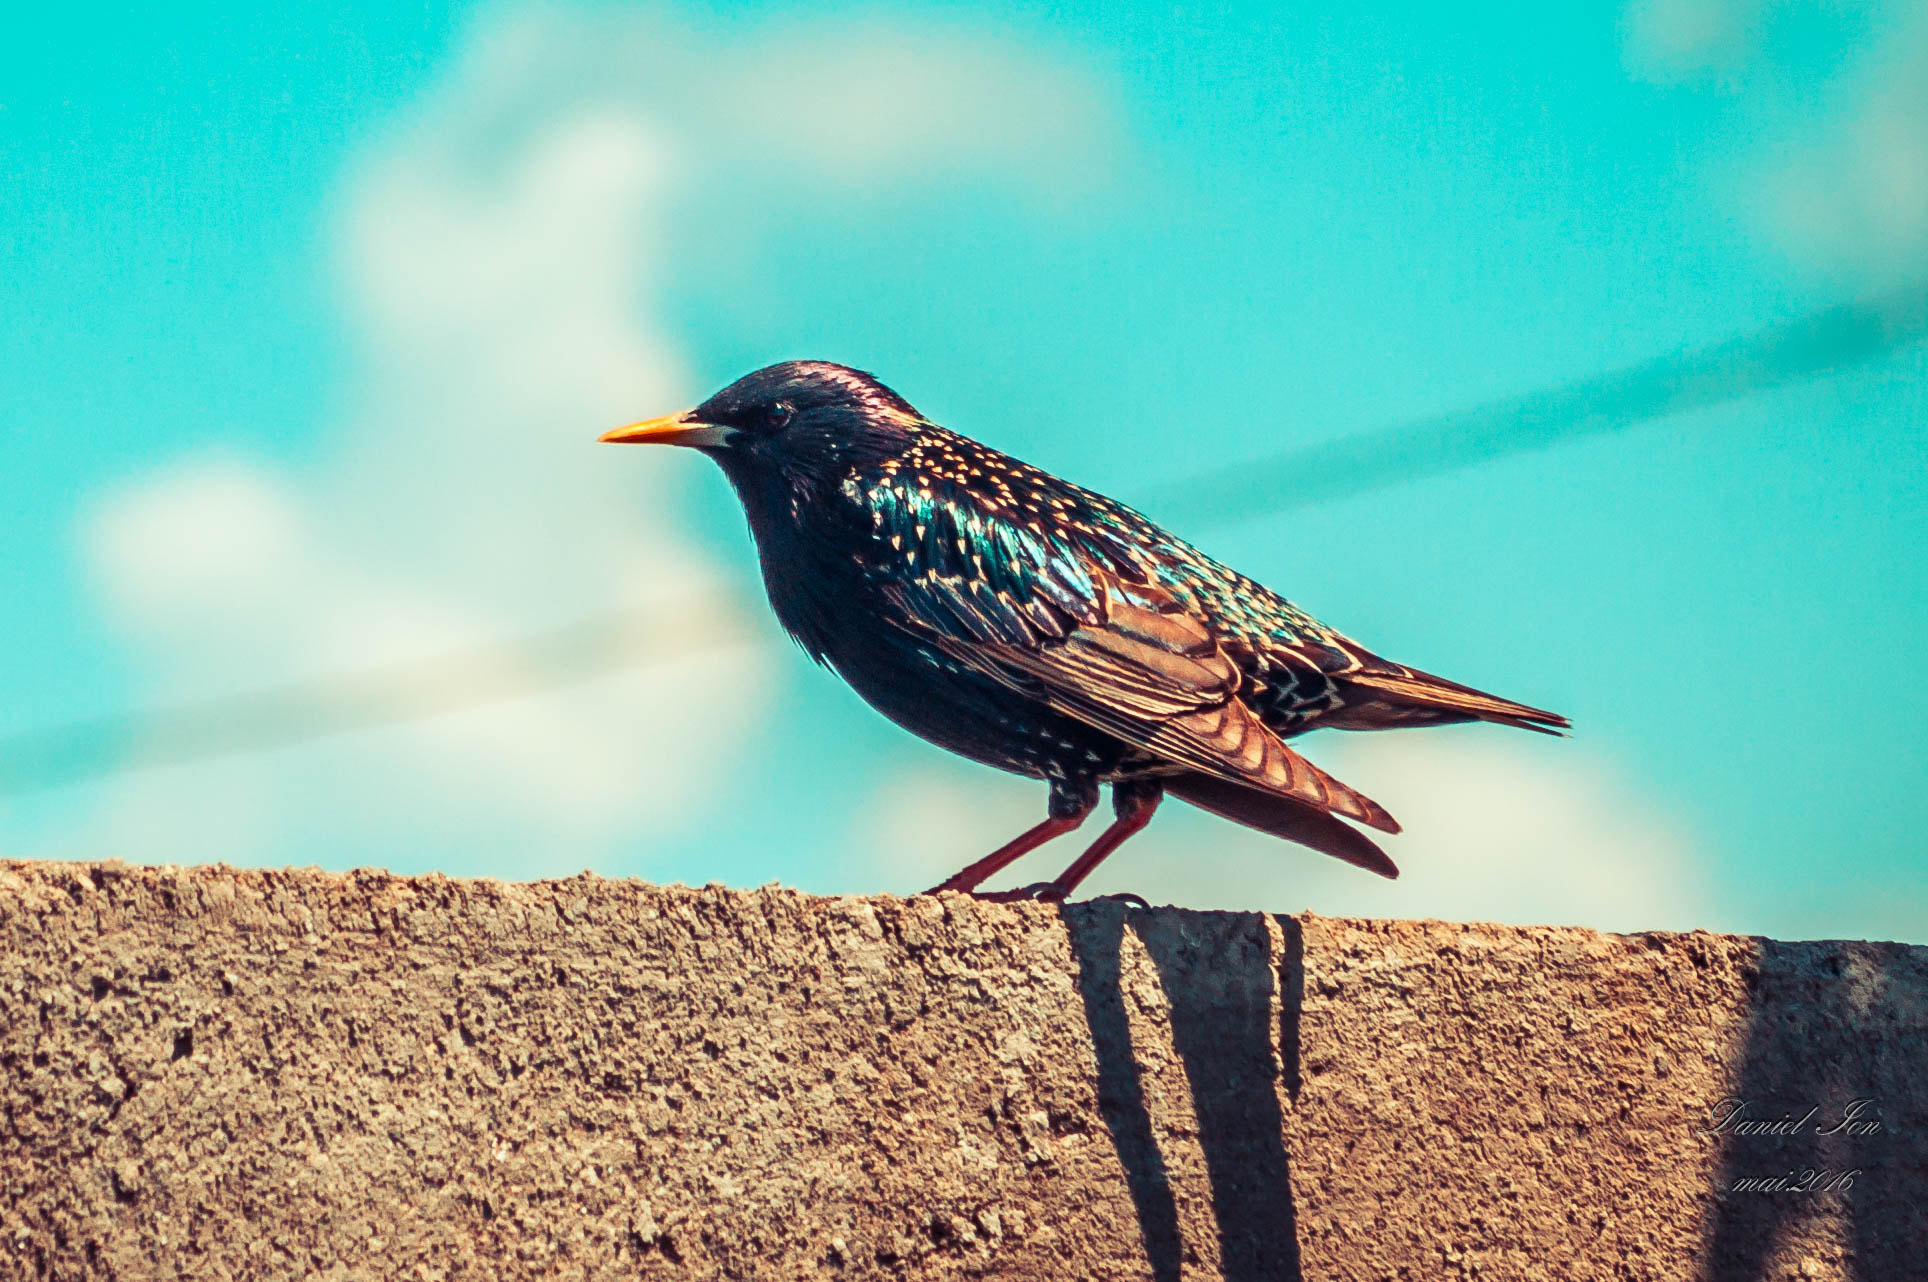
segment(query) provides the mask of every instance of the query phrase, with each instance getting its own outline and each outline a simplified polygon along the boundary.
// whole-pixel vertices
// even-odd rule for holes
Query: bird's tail
[[[1358,669],[1337,677],[1345,700],[1341,708],[1321,719],[1320,725],[1343,729],[1378,729],[1482,720],[1556,736],[1571,727],[1566,716],[1506,699],[1421,671],[1389,664],[1384,667]]]
[[[1381,848],[1364,834],[1323,809],[1293,797],[1254,789],[1202,774],[1188,774],[1166,782],[1167,792],[1193,805],[1258,830],[1306,846],[1388,878],[1396,878],[1399,870]]]

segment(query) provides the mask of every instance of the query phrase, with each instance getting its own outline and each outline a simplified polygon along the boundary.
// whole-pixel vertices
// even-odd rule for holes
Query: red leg
[[[1037,891],[1036,899],[1046,902],[1063,901],[1110,854],[1149,823],[1162,798],[1162,786],[1155,783],[1140,783],[1120,799],[1118,793],[1126,784],[1114,789],[1114,801],[1119,802],[1117,818],[1084,853],[1053,882]]]
[[[936,893],[953,890],[974,893],[977,886],[1025,854],[1080,825],[1094,806],[1087,805],[1082,809],[1069,815],[1052,816],[990,854],[971,864],[927,893]]]

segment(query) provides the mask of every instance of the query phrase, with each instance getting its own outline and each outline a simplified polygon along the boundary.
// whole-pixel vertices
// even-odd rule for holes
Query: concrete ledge
[[[32,1278],[880,1277],[1141,1278],[1868,1278],[1928,1277],[1928,948],[1214,913],[983,905],[964,899],[818,899],[787,891],[688,890],[589,878],[533,884],[348,874],[0,863],[0,1276]],[[1828,1189],[1769,1191],[1748,1183],[1810,1168]],[[1786,1134],[1738,1134],[1734,1120],[1801,1118]],[[1745,1099],[1745,1113],[1709,1134],[1724,1099]],[[1834,1126],[1857,1098],[1874,1129]]]

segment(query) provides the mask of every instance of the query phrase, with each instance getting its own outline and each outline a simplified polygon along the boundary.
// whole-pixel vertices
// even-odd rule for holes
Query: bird
[[[604,432],[601,442],[691,447],[718,463],[745,511],[769,600],[779,622],[812,659],[832,669],[877,711],[913,734],[972,760],[1048,784],[1046,818],[933,888],[998,900],[1064,901],[1108,855],[1146,826],[1165,795],[1391,879],[1399,869],[1362,828],[1397,834],[1401,827],[1383,807],[1314,765],[1289,742],[1318,727],[1362,731],[1483,721],[1555,735],[1571,727],[1567,718],[1386,660],[1126,506],[933,422],[869,373],[827,361],[797,359],[752,371],[693,408]],[[1054,880],[988,894],[980,886],[1020,857],[1080,826],[1097,807],[1102,786],[1111,788],[1114,821]]]

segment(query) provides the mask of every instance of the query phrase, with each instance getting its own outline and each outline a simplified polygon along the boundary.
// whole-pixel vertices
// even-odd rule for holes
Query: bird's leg
[[[1053,839],[1078,827],[1086,816],[1082,814],[1048,818],[990,854],[969,865],[926,893],[937,893],[954,890],[976,893],[976,887],[1025,854]]]
[[[1044,902],[1062,902],[1110,854],[1149,823],[1163,796],[1163,784],[1155,778],[1118,782],[1113,788],[1115,820],[1084,853],[1053,882],[1036,890],[1035,898]]]
[[[1097,789],[1095,784],[1080,786],[1053,780],[1047,819],[983,858],[971,864],[926,893],[937,893],[954,890],[975,894],[977,886],[1025,854],[1053,839],[1078,827],[1097,804]]]

